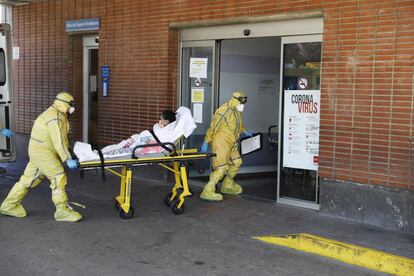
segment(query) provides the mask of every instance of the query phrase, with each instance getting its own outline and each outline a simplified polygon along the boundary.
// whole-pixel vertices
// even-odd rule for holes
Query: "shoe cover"
[[[19,217],[26,217],[27,215],[27,214],[24,208],[21,204],[10,206],[5,205],[7,204],[2,204],[2,206],[0,208],[0,213],[1,213],[8,216]]]
[[[215,187],[217,183],[221,180],[225,173],[225,171],[221,169],[218,170],[215,170],[211,172],[209,181],[205,186],[202,193],[201,192],[200,198],[209,201],[219,201],[223,200],[223,196],[222,195],[215,192]]]
[[[21,204],[21,202],[27,194],[28,192],[28,188],[23,185],[21,184],[23,183],[17,182],[12,188],[6,198],[3,202],[0,207],[0,213],[4,214],[5,215],[16,217],[26,217],[27,215],[26,211],[25,210]]]
[[[82,219],[82,215],[79,213],[67,207],[67,208],[57,210],[54,215],[55,220],[58,221],[74,222],[78,221]]]
[[[215,192],[215,188],[210,186],[206,185],[203,191],[200,196],[201,199],[209,201],[221,201],[223,200],[223,196],[220,194]]]
[[[238,184],[234,182],[234,180],[227,177],[224,180],[222,185],[220,191],[225,194],[235,195],[243,193],[242,192],[242,187]]]

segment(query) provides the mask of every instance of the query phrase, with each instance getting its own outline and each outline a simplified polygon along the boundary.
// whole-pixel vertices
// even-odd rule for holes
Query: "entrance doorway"
[[[181,104],[189,107],[198,121],[195,135],[191,135],[189,146],[193,148],[200,147],[210,123],[214,112],[219,106],[229,100],[232,92],[239,89],[247,92],[248,100],[243,113],[244,126],[250,131],[262,134],[262,150],[243,156],[243,164],[236,179],[243,187],[243,194],[314,209],[318,208],[318,187],[317,170],[319,143],[319,121],[312,128],[317,136],[313,136],[311,152],[315,155],[313,159],[314,167],[310,168],[282,163],[289,155],[283,153],[286,145],[283,137],[286,127],[284,121],[286,117],[284,103],[286,90],[307,90],[301,94],[312,93],[319,95],[321,46],[322,36],[317,34],[322,33],[323,21],[319,18],[250,24],[193,28],[180,31],[181,48],[180,83]],[[210,161],[189,163],[190,177],[204,177],[205,182],[210,172]],[[198,61],[205,66],[205,75],[195,66]],[[293,87],[294,79],[296,86],[301,79],[308,82],[305,86]],[[245,29],[256,35],[248,37],[241,36]],[[193,70],[204,75],[192,76]]]
[[[198,147],[202,144],[206,132],[210,124],[214,111],[231,98],[232,91],[245,90],[249,98],[243,114],[243,122],[246,129],[255,133],[261,133],[263,138],[262,150],[243,156],[243,164],[236,179],[244,187],[244,194],[276,201],[277,193],[278,132],[280,85],[280,37],[269,37],[267,38],[233,39],[218,41],[188,42],[183,44],[182,53],[182,71],[181,88],[182,104],[191,108],[197,122],[197,128],[189,139],[189,147]],[[207,177],[211,171],[209,160],[189,162],[190,177]],[[205,78],[198,79],[191,76],[189,70],[196,59],[203,59],[207,61],[207,73]],[[194,93],[198,91],[202,91],[203,101],[195,100]]]
[[[98,117],[97,115],[98,101],[98,45],[95,41],[96,36],[84,36],[83,39],[83,141],[95,145],[97,144],[97,129]]]
[[[243,163],[236,181],[243,187],[243,194],[270,200],[276,200],[277,190],[277,169],[278,135],[280,80],[280,37],[265,37],[266,38],[230,39],[221,41],[219,91],[219,106],[229,100],[233,91],[238,90],[244,90],[249,97],[243,113],[243,122],[246,129],[253,132],[262,134],[262,150],[243,156]]]

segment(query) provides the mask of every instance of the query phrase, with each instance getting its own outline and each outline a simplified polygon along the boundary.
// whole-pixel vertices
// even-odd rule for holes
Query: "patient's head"
[[[176,119],[176,115],[174,111],[170,110],[163,110],[160,116],[159,124],[162,128],[163,127],[175,121]]]

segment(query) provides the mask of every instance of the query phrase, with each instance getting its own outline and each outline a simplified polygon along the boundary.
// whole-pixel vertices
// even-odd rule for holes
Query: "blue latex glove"
[[[66,162],[66,163],[68,167],[68,168],[73,169],[77,168],[78,166],[78,165],[77,161],[72,159],[68,159]]]
[[[242,133],[246,136],[251,137],[253,136],[253,133],[247,130],[246,130]]]
[[[200,152],[206,153],[208,150],[208,143],[204,141],[201,147]]]
[[[0,133],[5,136],[5,137],[10,138],[14,135],[14,132],[9,129],[5,128],[1,130]]]

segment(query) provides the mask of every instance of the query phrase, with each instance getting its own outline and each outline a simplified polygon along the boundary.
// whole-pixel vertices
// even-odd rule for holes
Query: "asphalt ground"
[[[186,209],[183,215],[177,217],[162,201],[172,186],[171,182],[154,177],[155,167],[137,167],[132,188],[132,197],[136,215],[130,220],[121,219],[114,208],[113,199],[119,191],[119,181],[117,177],[108,175],[107,181],[103,182],[98,172],[90,171],[82,181],[77,171],[68,174],[68,194],[70,200],[86,205],[86,210],[74,206],[85,218],[77,223],[55,222],[53,218],[54,209],[47,181],[30,191],[23,203],[28,213],[27,218],[16,218],[0,216],[0,275],[335,275],[380,275],[380,273],[326,258],[265,243],[251,238],[257,236],[308,233],[380,250],[414,259],[414,236],[400,231],[394,231],[324,216],[315,211],[283,205],[247,196],[225,196],[224,202],[212,203],[203,201],[199,198],[202,182],[189,180],[195,196],[186,199]],[[7,193],[24,168],[27,157],[21,149],[17,162],[4,165],[9,171],[0,176],[0,202],[4,199]]]

